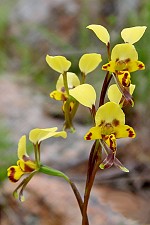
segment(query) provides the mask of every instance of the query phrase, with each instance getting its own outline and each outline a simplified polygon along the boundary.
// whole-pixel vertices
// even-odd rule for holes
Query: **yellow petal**
[[[131,127],[127,125],[121,125],[117,126],[113,129],[115,129],[116,138],[127,138],[125,137],[135,138],[136,135],[134,129]]]
[[[50,97],[56,100],[61,101],[65,101],[67,97],[68,96],[64,95],[66,94],[59,91],[56,90],[50,93]]]
[[[111,135],[106,135],[104,138],[105,143],[110,147],[110,150],[111,148],[114,152],[116,149],[116,138],[114,134],[109,134]]]
[[[73,89],[69,90],[69,94],[75,98],[79,103],[87,107],[92,108],[93,105],[95,105],[96,98],[96,94],[95,90],[91,85],[87,84],[83,84],[78,86]]]
[[[37,143],[41,143],[40,142],[51,137],[57,137],[62,136],[60,137],[66,138],[67,135],[65,131],[56,132],[57,128],[58,127],[54,127],[52,128],[46,128],[44,129],[36,128],[30,131],[29,138],[30,141],[35,144]]]
[[[101,139],[102,138],[101,133],[101,128],[99,127],[92,127],[87,133],[84,137],[85,140],[92,140]]]
[[[102,66],[102,70],[110,71],[111,72],[115,72],[116,70],[116,62],[114,61],[110,61],[109,63],[105,64]]]
[[[127,71],[120,71],[117,73],[118,79],[123,86],[125,87],[129,87],[131,82],[130,77],[131,77],[129,72]]]
[[[10,181],[15,182],[17,182],[21,177],[24,173],[19,166],[12,166],[7,169],[7,174],[10,180]]]
[[[85,54],[81,57],[79,61],[79,65],[80,71],[86,74],[90,73],[91,72],[96,69],[99,64],[102,60],[101,55],[96,53],[93,53],[89,54]]]
[[[124,42],[126,42],[132,44],[136,43],[143,35],[147,27],[145,26],[136,26],[134,27],[126,28],[121,31],[121,37],[123,38]]]
[[[115,103],[119,104],[120,101],[122,97],[122,94],[118,88],[116,84],[111,85],[108,90],[108,91],[107,95],[108,93],[108,97],[111,102],[115,102]]]
[[[71,89],[79,85],[80,85],[80,81],[78,77],[75,73],[69,72],[67,72],[67,76],[68,88]],[[58,79],[56,85],[56,89],[61,92],[64,92],[65,91],[64,87],[64,83],[62,74],[61,74]]]
[[[29,156],[28,158],[27,158],[23,161],[24,160],[19,160],[18,159],[17,164],[24,173],[29,173],[37,169],[36,163],[34,161],[30,160]]]
[[[71,65],[71,62],[68,60],[63,56],[51,56],[47,55],[46,57],[46,61],[51,68],[56,71],[60,73],[64,73],[64,72],[68,71]]]
[[[128,71],[131,72],[133,72],[139,70],[144,70],[145,68],[145,66],[143,62],[139,61],[131,61],[127,63],[129,64],[128,65],[127,68],[128,66]]]
[[[108,44],[110,41],[110,36],[106,28],[100,25],[97,25],[93,24],[88,26],[87,27],[87,28],[92,30],[101,41],[107,45],[108,45]]]
[[[18,143],[18,157],[19,159],[23,159],[24,157],[28,157],[28,155],[26,151],[26,136],[25,135],[21,137]]]
[[[113,102],[108,102],[103,105],[104,106],[99,107],[96,113],[95,120],[96,126],[102,125],[102,123],[106,123],[115,124],[124,124],[125,122],[125,115],[123,111],[122,110],[119,105]]]
[[[108,97],[111,102],[115,102],[115,103],[119,104],[122,97],[122,94],[119,89],[117,85],[115,84],[114,84],[110,86],[108,90]],[[135,85],[131,84],[130,83],[129,91],[131,95],[133,94],[135,87]]]
[[[111,56],[111,60],[114,61],[118,60],[119,61],[127,61],[127,62],[132,60],[133,61],[137,61],[138,59],[138,54],[134,46],[130,44],[126,43],[122,43],[124,44],[117,44],[112,50]]]
[[[132,95],[135,89],[135,85],[131,84],[130,83],[129,91],[131,95]]]

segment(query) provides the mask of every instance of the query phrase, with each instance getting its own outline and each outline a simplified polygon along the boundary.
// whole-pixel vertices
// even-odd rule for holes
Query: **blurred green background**
[[[137,87],[134,95],[137,102],[140,106],[141,110],[144,114],[150,105],[149,99],[150,93],[150,64],[149,66],[150,56],[149,52],[150,50],[149,44],[150,32],[149,26],[150,20],[150,2],[145,0],[141,1],[114,1],[94,0],[54,1],[39,1],[0,0],[0,78],[3,82],[5,78],[11,80],[15,76],[15,80],[25,80],[25,85],[31,89],[35,87],[44,95],[48,93],[54,89],[58,75],[53,72],[47,65],[45,61],[46,54],[57,55],[63,55],[73,62],[70,70],[78,74],[78,60],[83,53],[90,52],[94,52],[105,53],[105,46],[96,38],[92,32],[86,29],[86,26],[93,23],[104,25],[110,32],[111,36],[112,46],[116,43],[121,42],[120,31],[125,27],[140,25],[145,25],[148,27],[145,34],[139,42],[135,44],[139,55],[139,59],[145,63],[146,67],[144,71],[137,72],[132,75],[132,83],[136,83]],[[1,102],[0,121],[0,151],[1,155],[0,164],[0,182],[6,177],[6,168],[16,161],[17,137],[15,140],[12,136],[12,131],[9,126],[7,114],[3,113],[3,105]],[[100,74],[98,69],[93,74],[87,78],[87,81],[95,85],[96,89],[100,88],[104,73]],[[2,96],[3,91],[1,86],[1,99],[7,98],[7,95]],[[8,111],[10,110],[9,105],[9,101],[6,101],[8,106]],[[105,63],[105,57],[102,62]]]

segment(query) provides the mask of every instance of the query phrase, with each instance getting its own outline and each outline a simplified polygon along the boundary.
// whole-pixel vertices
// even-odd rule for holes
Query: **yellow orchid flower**
[[[141,70],[145,69],[145,68],[144,64],[140,61],[138,61],[138,54],[134,46],[128,43],[124,43],[122,44],[118,44],[112,49],[111,56],[111,61],[108,63],[102,66],[102,69],[105,70],[112,72],[120,71],[125,72],[125,71],[132,72],[139,70]]]
[[[91,128],[90,129],[84,137],[85,140],[95,140],[100,139],[102,147],[105,149],[108,155],[107,156],[102,162],[99,167],[102,169],[106,168],[110,168],[113,164],[125,172],[128,172],[128,168],[127,170],[116,157],[116,152],[117,148],[116,139],[122,138],[126,138],[128,137],[133,138],[136,136],[135,132],[131,126],[125,125],[125,115],[119,105],[113,102],[108,102],[98,108],[98,109],[95,116],[95,126]]]
[[[134,26],[136,27],[124,28],[121,32],[121,36],[124,41],[124,42],[128,43],[133,44],[140,40],[144,33],[147,27],[145,26]]]
[[[26,150],[26,137],[25,135],[21,137],[18,144],[18,155],[19,161],[18,159],[17,164],[16,166],[12,166],[8,168],[7,173],[8,171],[8,176],[11,182],[16,182],[20,179],[22,175],[26,174],[31,173],[34,171],[38,170],[38,168],[36,162],[31,160],[29,156],[27,155]]]
[[[118,104],[122,107],[126,105],[126,100],[120,91],[117,85],[116,84],[112,84],[108,89],[108,94],[107,92],[108,98],[111,102],[114,102]],[[135,85],[131,84],[130,83],[129,91],[130,95],[132,95],[134,91],[135,87]]]
[[[68,60],[63,56],[51,56],[47,55],[46,57],[46,61],[51,68],[56,71],[63,74],[63,73],[68,71],[71,65],[71,62]]]
[[[145,69],[145,65],[140,61],[138,61],[138,54],[135,48],[132,44],[126,43],[122,43],[124,44],[118,44],[112,49],[111,56],[111,61],[108,63],[102,66],[102,69],[114,73],[118,78],[122,85],[126,87],[130,86],[131,81],[130,80],[130,72],[135,72],[133,71],[141,70]]]
[[[65,89],[64,84],[63,75],[61,74],[58,79],[56,85],[56,90],[54,90],[54,91],[50,93],[50,97],[55,99],[56,100],[62,101],[66,101],[68,97],[68,96]],[[67,72],[67,78],[68,88],[71,89],[75,88],[76,86],[80,85],[80,81],[76,74],[71,72]]]
[[[113,102],[107,102],[109,103],[105,103],[103,106],[99,107],[96,113],[95,118],[95,127],[92,127],[85,136],[84,139],[87,140],[93,140],[100,139],[104,140],[107,145],[113,150],[117,149],[116,148],[116,139],[119,138],[124,138],[129,137],[133,138],[135,137],[135,133],[132,127],[125,125],[125,115],[119,105]]]
[[[15,190],[13,194],[15,196],[14,197],[18,198],[18,189],[22,188],[21,189],[19,195],[19,197],[20,201],[24,201],[23,191],[26,186],[33,176],[36,173],[40,171],[44,172],[44,170],[41,170],[42,166],[40,162],[40,142],[51,137],[61,137],[66,138],[67,135],[65,131],[63,131],[57,132],[57,127],[53,127],[53,128],[40,129],[38,128],[31,130],[29,136],[30,141],[33,143],[34,147],[35,156],[35,160],[32,160],[28,155],[26,151],[26,136],[24,135],[21,137],[18,143],[18,156],[19,160],[17,161],[17,165],[12,166],[7,169],[7,173],[10,180],[10,181],[15,182],[19,181],[22,176],[24,175],[28,175],[19,185]],[[57,171],[51,170],[51,169],[48,171],[53,173],[51,174],[57,174]]]
[[[85,54],[81,57],[79,61],[79,65],[80,71],[86,75],[96,69],[99,64],[102,60],[101,55],[96,53],[92,53],[88,54]]]
[[[138,53],[137,53],[135,48],[132,44],[136,43],[143,35],[146,29],[146,26],[135,26],[137,27],[124,28],[121,32],[121,36],[125,42],[125,43],[121,44],[117,44],[112,50],[111,54],[111,58],[110,62],[102,66],[102,69],[118,75],[118,81],[125,87],[129,87],[131,82],[130,79],[130,72],[132,72],[145,69],[145,65],[140,61],[138,61]],[[108,49],[108,55],[110,58],[110,36],[106,28],[100,25],[93,24],[88,26],[87,27],[87,28],[92,30],[100,40],[106,44]]]

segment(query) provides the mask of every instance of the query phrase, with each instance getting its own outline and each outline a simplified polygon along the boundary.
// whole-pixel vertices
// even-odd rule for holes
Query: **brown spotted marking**
[[[124,62],[128,63],[132,60],[129,58],[128,58],[124,60],[126,61]]]
[[[120,124],[119,120],[115,119],[112,121],[112,123],[115,127],[119,125]]]
[[[102,69],[107,69],[108,68],[108,64],[107,66],[103,66]]]
[[[114,146],[114,143],[112,139],[110,138],[113,138],[113,135],[110,135],[109,142],[110,140],[110,149],[114,150],[113,151],[114,154],[116,149]]]
[[[91,132],[86,136],[86,140],[91,140],[92,133]]]
[[[14,178],[16,170],[15,172],[15,168],[11,167],[10,170],[10,175],[8,176],[11,181],[14,182],[16,182],[19,181]]]
[[[99,127],[105,124],[105,120],[101,120],[101,124],[100,122]]]
[[[25,164],[24,167],[24,171],[27,172],[31,172],[35,170],[35,169],[32,168]]]
[[[35,169],[32,168],[25,163],[24,164],[24,168],[21,168],[20,163],[19,161],[18,165],[23,172],[31,172],[35,170]],[[29,157],[28,157],[24,155],[23,158],[24,162],[29,162],[27,161],[34,162],[30,160]]]
[[[131,84],[129,83],[131,82],[127,83],[128,74],[129,76],[128,72],[125,72],[123,78],[122,77],[122,82],[123,86],[127,87]]]
[[[139,64],[138,66],[139,70],[141,70],[145,67],[144,66],[143,64]]]
[[[128,136],[132,138],[134,135],[134,133],[129,127],[127,130],[129,134],[130,135]]]

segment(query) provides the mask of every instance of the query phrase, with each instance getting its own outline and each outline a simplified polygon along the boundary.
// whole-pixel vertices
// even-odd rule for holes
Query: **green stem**
[[[61,75],[63,75],[63,79],[65,90],[68,96],[69,96],[69,91],[67,77],[67,72],[65,72]]]
[[[53,168],[41,165],[39,171],[40,172],[48,175],[61,177],[64,178],[68,183],[70,180],[67,175],[66,175],[62,172],[58,170],[53,169]]]
[[[71,130],[73,133],[75,129],[74,128],[72,124],[72,122],[70,110],[70,99],[68,98],[65,104],[64,112],[65,120],[64,129],[71,129]]]
[[[33,144],[34,148],[35,160],[36,164],[39,169],[40,165],[40,144],[36,143],[38,144]]]
[[[85,80],[86,76],[85,73],[81,72],[81,78],[82,76],[81,83],[82,84],[86,83],[85,82]]]
[[[73,119],[75,115],[79,105],[79,102],[76,101],[71,112],[71,119]]]

